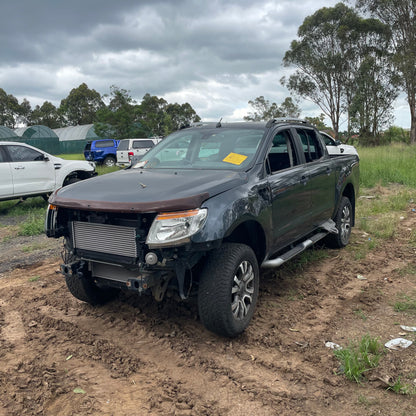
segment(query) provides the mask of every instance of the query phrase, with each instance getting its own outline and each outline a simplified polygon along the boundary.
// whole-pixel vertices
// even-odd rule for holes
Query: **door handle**
[[[26,168],[23,166],[18,166],[13,168],[16,170],[21,170]]]

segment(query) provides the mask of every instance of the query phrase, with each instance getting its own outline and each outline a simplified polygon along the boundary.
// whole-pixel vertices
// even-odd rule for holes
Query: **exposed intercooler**
[[[73,221],[72,224],[72,233],[73,247],[78,249],[127,257],[137,258],[136,229],[132,227],[107,224]]]

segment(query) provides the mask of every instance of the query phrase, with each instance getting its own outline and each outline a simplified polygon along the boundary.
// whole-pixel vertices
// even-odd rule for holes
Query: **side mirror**
[[[338,146],[342,144],[340,140],[335,140],[335,145]]]
[[[47,155],[43,155],[43,161],[48,162],[50,160],[48,156]]]

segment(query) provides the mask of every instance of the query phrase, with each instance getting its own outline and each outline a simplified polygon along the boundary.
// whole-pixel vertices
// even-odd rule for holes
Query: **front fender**
[[[87,172],[91,174],[95,171],[95,167],[90,164],[89,162],[85,161],[68,161],[68,163],[63,163],[59,169],[56,169],[56,188],[62,187],[66,178],[72,174],[76,172],[82,171],[83,172]]]
[[[272,230],[271,217],[271,205],[269,199],[264,197],[264,195],[258,192],[259,185],[251,187],[248,193],[244,186],[239,187],[220,194],[205,201],[201,207],[208,208],[208,216],[203,228],[196,234],[192,237],[192,241],[196,243],[219,240],[226,238],[241,224],[247,221],[254,221],[258,223],[265,232],[267,240],[269,237],[268,233]]]

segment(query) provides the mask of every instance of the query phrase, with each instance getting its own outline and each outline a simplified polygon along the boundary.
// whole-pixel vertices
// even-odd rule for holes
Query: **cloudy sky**
[[[111,0],[2,0],[0,7],[2,18],[0,29],[0,87],[20,100],[27,98],[33,106],[48,101],[59,107],[60,101],[83,82],[101,94],[109,94],[111,84],[127,90],[139,103],[146,92],[161,97],[170,102],[189,102],[203,120],[240,120],[251,110],[248,101],[262,95],[271,102],[281,103],[290,94],[279,82],[280,78],[294,70],[282,67],[282,59],[304,18],[322,7],[332,7],[338,0]],[[408,107],[402,99],[396,104],[396,124],[406,128],[410,124]],[[319,115],[321,111],[313,103],[301,101],[302,117]]]

